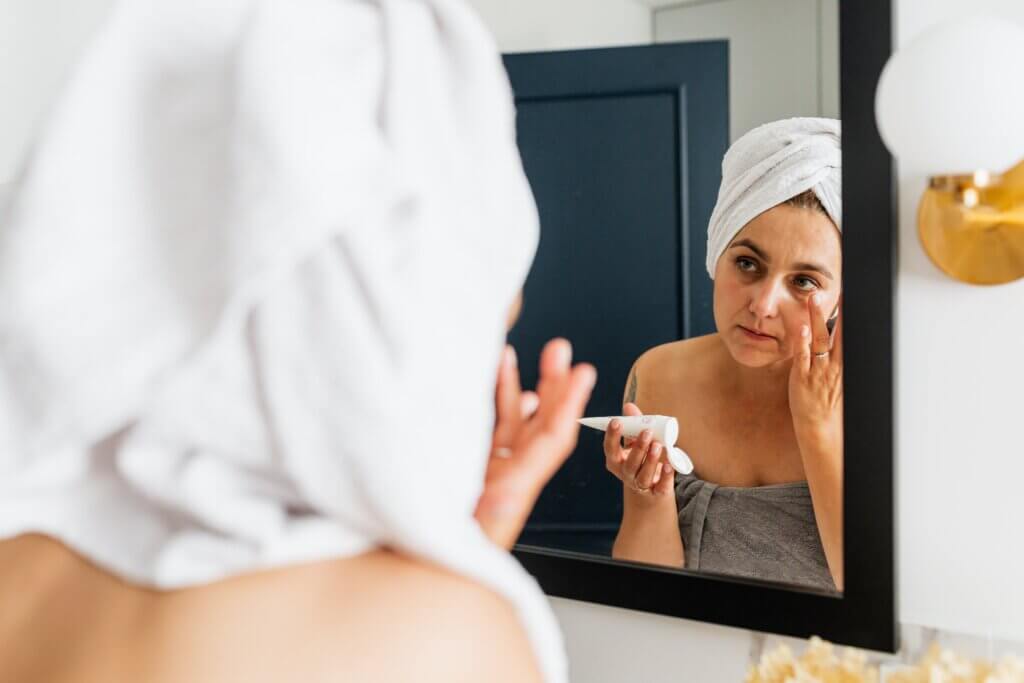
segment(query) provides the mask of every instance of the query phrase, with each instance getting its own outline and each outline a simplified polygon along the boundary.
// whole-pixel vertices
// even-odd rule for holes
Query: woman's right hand
[[[644,507],[654,506],[667,499],[674,499],[674,473],[667,460],[664,446],[654,441],[651,430],[644,430],[636,439],[627,439],[622,446],[622,423],[613,419],[604,437],[605,468],[624,483],[624,494],[631,503]],[[635,404],[627,403],[624,408],[625,416],[638,416],[643,414]]]
[[[575,448],[580,427],[577,421],[582,415],[596,380],[596,370],[592,365],[584,363],[573,366],[571,345],[564,339],[556,339],[545,345],[540,358],[539,381],[536,392],[522,391],[515,352],[510,345],[505,351],[500,365],[496,387],[496,424],[483,489],[474,514],[482,529],[497,545],[511,549],[519,536],[542,489]]]

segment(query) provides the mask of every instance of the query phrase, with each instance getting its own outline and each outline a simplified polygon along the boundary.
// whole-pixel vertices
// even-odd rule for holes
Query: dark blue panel
[[[595,363],[603,376],[588,409],[599,414],[617,414],[620,409],[622,388],[632,361],[647,348],[679,338],[682,333],[682,309],[678,300],[680,237],[676,197],[677,171],[674,141],[664,139],[676,126],[675,98],[664,94],[531,102],[520,104],[519,127],[527,133],[520,149],[544,222],[538,254],[525,288],[523,315],[511,338],[525,358],[536,358],[544,342],[556,335],[572,339],[578,359]],[[607,522],[618,513],[607,502],[619,499],[617,482],[603,471],[598,434],[584,433],[581,445],[539,502],[533,518],[538,521]],[[524,380],[531,385],[537,380],[534,365],[524,367]]]
[[[703,268],[706,227],[718,190],[721,158],[727,144],[728,129],[726,45],[722,42],[513,55],[505,57],[518,106],[517,132],[522,159],[540,210],[542,229],[538,254],[526,284],[524,313],[510,337],[523,359],[523,381],[529,387],[536,382],[535,360],[545,340],[562,335],[573,341],[577,359],[595,363],[601,376],[587,411],[590,415],[619,414],[623,387],[632,360],[654,345],[713,331],[710,282]],[[575,453],[543,492],[522,541],[592,552],[607,552],[621,516],[621,484],[604,470],[600,433],[585,430]]]

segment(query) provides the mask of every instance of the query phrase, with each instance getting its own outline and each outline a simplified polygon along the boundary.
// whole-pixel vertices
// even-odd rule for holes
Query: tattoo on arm
[[[631,371],[629,379],[624,403],[635,402],[636,400],[638,381],[635,366]]]

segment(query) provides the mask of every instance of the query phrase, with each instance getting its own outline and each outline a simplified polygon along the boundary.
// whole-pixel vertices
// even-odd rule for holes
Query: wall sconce
[[[994,17],[969,17],[936,26],[891,56],[881,76],[876,95],[876,119],[884,142],[900,163],[901,171],[928,176],[929,183],[919,205],[918,222],[919,239],[932,261],[950,277],[973,284],[1001,284],[1024,277],[1024,27]]]

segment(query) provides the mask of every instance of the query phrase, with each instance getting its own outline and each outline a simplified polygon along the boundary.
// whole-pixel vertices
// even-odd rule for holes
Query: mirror
[[[537,257],[524,289],[524,309],[509,338],[523,359],[536,358],[543,343],[556,334],[572,340],[577,359],[595,364],[600,375],[587,416],[658,415],[673,418],[679,433],[652,447],[584,427],[575,452],[546,488],[519,542],[520,548],[546,549],[688,572],[764,581],[837,593],[843,588],[843,491],[842,352],[835,346],[843,278],[838,122],[839,110],[839,0],[724,0],[709,2],[622,2],[595,2],[558,16],[542,4],[523,3],[511,16],[493,3],[475,3],[508,53],[505,60],[517,101],[517,132],[523,163],[541,211],[542,235]],[[671,445],[686,453],[694,468],[668,466]],[[535,368],[523,362],[523,384],[535,383]],[[803,125],[779,123],[796,117],[820,119]],[[528,27],[546,27],[531,46]]]

